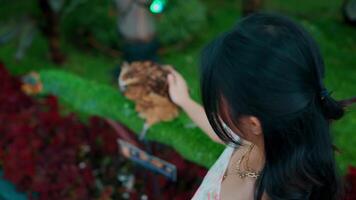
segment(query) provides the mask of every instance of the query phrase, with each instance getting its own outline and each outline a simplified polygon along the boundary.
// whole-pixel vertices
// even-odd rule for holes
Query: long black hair
[[[230,31],[226,32],[215,39],[203,49],[201,57],[201,89],[204,108],[210,123],[218,136],[227,144],[238,146],[242,145],[241,140],[236,140],[236,136],[225,130],[219,116],[222,97],[227,101],[229,109],[229,116],[236,121],[243,115],[252,115],[258,118],[261,122],[264,140],[265,164],[261,174],[257,180],[254,199],[260,200],[264,191],[273,200],[288,199],[299,200],[304,199],[333,200],[341,198],[343,185],[335,163],[333,146],[330,131],[330,122],[341,118],[345,112],[345,107],[354,102],[355,98],[346,101],[337,101],[333,99],[323,83],[324,74],[324,63],[318,46],[309,33],[291,19],[277,14],[265,13],[255,13],[244,18]]]

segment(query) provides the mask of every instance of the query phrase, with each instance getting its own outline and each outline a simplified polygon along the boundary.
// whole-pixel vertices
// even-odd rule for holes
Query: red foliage
[[[124,160],[118,156],[118,149],[116,141],[118,136],[106,121],[98,117],[92,117],[87,125],[78,120],[74,114],[60,116],[58,103],[56,97],[51,96],[35,99],[28,96],[21,91],[21,82],[7,72],[0,62],[0,79],[2,83],[0,87],[0,131],[1,135],[0,146],[0,163],[4,172],[4,177],[24,191],[39,193],[39,199],[48,200],[77,199],[93,199],[97,197],[103,200],[110,196],[114,195],[115,191],[128,191],[118,183],[115,177],[120,170],[121,164],[113,166],[103,166],[99,160],[105,157],[109,157],[113,160]],[[172,183],[160,175],[156,175],[146,170],[131,170],[135,177],[137,184],[143,184],[143,191],[135,188],[131,192],[131,199],[138,199],[140,193],[146,193],[150,199],[190,199],[206,172],[204,168],[195,165],[185,160],[171,149],[159,144],[153,143],[153,154],[175,164],[178,169],[178,182]],[[159,194],[155,194],[151,190],[153,179],[158,183]],[[96,187],[95,182],[100,178],[105,187],[102,191]],[[99,175],[93,171],[98,170],[107,169]],[[105,180],[113,180],[110,184]]]
[[[355,200],[356,198],[356,167],[350,166],[349,165],[347,176],[346,174],[347,191],[345,200]]]
[[[39,101],[35,101],[20,91],[21,83],[17,79],[10,76],[3,66],[0,66],[0,77],[4,84],[0,84],[0,91],[2,94],[0,98],[0,131],[3,137],[0,141],[2,166],[4,171],[4,177],[12,182],[22,190],[40,192],[40,199],[89,199],[89,190],[93,188],[94,178],[89,163],[83,168],[79,168],[79,163],[85,161],[78,158],[81,146],[89,144],[88,136],[89,132],[85,128],[73,115],[63,117],[59,115],[57,101],[55,97],[49,96]]]

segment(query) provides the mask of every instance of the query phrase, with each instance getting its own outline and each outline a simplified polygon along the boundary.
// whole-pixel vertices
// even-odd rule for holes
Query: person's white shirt
[[[221,183],[225,172],[228,166],[231,157],[234,150],[234,148],[228,145],[227,145],[224,150],[216,161],[210,168],[199,187],[192,198],[192,200],[220,200]]]

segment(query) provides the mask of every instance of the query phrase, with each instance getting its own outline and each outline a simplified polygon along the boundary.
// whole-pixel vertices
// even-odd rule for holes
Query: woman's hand
[[[193,100],[190,97],[188,89],[186,82],[182,76],[176,71],[171,67],[166,66],[170,72],[167,78],[169,86],[169,94],[172,101],[183,109],[192,120],[195,123],[214,141],[221,144],[224,144],[214,132],[214,131],[209,123],[208,119],[202,106],[197,103]]]
[[[172,101],[176,104],[181,107],[184,107],[191,99],[189,94],[189,90],[186,83],[185,79],[183,78],[181,74],[180,74],[175,70],[172,67],[168,66],[167,68],[170,72],[167,78],[168,80],[169,90],[169,94]]]

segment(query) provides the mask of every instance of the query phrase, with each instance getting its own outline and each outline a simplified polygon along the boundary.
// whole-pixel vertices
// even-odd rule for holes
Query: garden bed
[[[3,82],[0,86],[1,95],[0,100],[0,131],[2,135],[0,142],[0,165],[3,171],[3,178],[15,185],[18,190],[30,197],[37,199],[102,199],[138,199],[145,196],[149,199],[189,199],[197,188],[207,169],[198,166],[184,159],[170,147],[157,143],[150,143],[150,153],[175,165],[178,172],[178,180],[173,182],[161,176],[134,164],[119,154],[116,140],[122,135],[112,128],[105,118],[91,116],[87,123],[80,121],[76,115],[72,113],[64,116],[60,114],[61,107],[58,103],[56,97],[51,95],[42,95],[35,98],[27,95],[21,90],[22,83],[19,79],[10,75],[2,64],[0,64],[0,77]],[[120,125],[120,130],[130,134],[136,142],[139,142],[134,134],[124,126]],[[0,195],[5,193],[8,191],[1,191]]]

